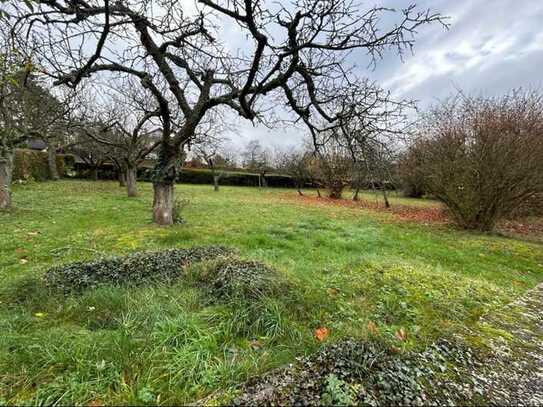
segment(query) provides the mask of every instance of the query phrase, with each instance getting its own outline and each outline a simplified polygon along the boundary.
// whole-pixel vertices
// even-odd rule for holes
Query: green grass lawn
[[[321,345],[313,336],[315,328],[326,327],[330,332],[329,342],[347,336],[364,338],[373,334],[403,350],[422,348],[438,338],[463,332],[473,327],[480,316],[507,303],[543,279],[543,245],[514,239],[466,232],[447,226],[420,225],[397,220],[393,215],[363,209],[324,205],[312,206],[295,199],[296,191],[227,187],[215,194],[210,186],[177,185],[176,194],[192,201],[185,211],[186,224],[165,228],[150,223],[151,184],[141,184],[139,198],[127,198],[115,182],[64,181],[15,186],[14,193],[15,210],[0,215],[0,404],[186,404],[212,394],[233,395],[237,386],[248,378],[316,350]],[[234,302],[212,303],[201,289],[182,279],[175,284],[132,287],[103,287],[78,294],[56,295],[45,289],[40,277],[50,266],[110,254],[125,254],[135,251],[216,244],[237,248],[242,257],[259,260],[277,269],[287,279],[292,290],[256,303]],[[392,198],[392,204],[432,205],[432,202]],[[402,327],[408,334],[404,342],[394,335]]]

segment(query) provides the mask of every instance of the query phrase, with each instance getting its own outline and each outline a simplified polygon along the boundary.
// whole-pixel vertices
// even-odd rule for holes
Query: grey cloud
[[[386,53],[373,72],[367,69],[368,59],[362,54],[352,56],[351,63],[356,64],[359,75],[371,78],[390,90],[398,97],[418,100],[420,107],[424,108],[438,100],[448,96],[458,88],[470,93],[496,95],[518,87],[543,87],[543,1],[525,0],[516,1],[506,0],[427,0],[417,2],[419,7],[432,9],[450,17],[450,30],[438,26],[424,27],[419,30],[413,55],[405,55],[403,64],[393,52]],[[252,138],[259,137],[264,144],[286,146],[302,142],[304,131],[296,128],[288,129],[269,130],[260,126],[254,127],[250,124],[240,123],[239,133],[231,136],[234,143],[240,145]],[[394,1],[393,7],[407,6],[408,1]],[[391,6],[391,1],[381,0],[382,5]]]

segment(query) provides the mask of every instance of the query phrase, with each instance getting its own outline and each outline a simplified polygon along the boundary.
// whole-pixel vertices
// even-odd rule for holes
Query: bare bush
[[[327,189],[329,197],[335,199],[341,199],[344,188],[351,184],[353,172],[353,167],[354,163],[347,149],[342,146],[333,138],[329,138],[326,142],[321,144],[317,151],[317,176]]]
[[[488,231],[493,229],[497,221],[509,215],[532,199],[537,194],[543,192],[543,97],[539,93],[516,90],[504,96],[495,98],[458,96],[444,102],[425,115],[421,129],[423,140],[413,147],[420,159],[420,169],[424,175],[424,184],[432,194],[445,203],[456,221],[464,228]]]
[[[310,167],[313,156],[312,152],[308,149],[296,148],[289,148],[289,150],[280,152],[277,155],[277,168],[282,172],[289,175],[292,179],[295,185],[299,195],[303,195],[302,188],[312,179]]]
[[[421,162],[421,156],[418,150],[418,145],[415,144],[402,154],[398,162],[398,170],[401,183],[401,187],[404,195],[413,198],[420,198],[425,194],[424,179],[424,175],[422,171]]]

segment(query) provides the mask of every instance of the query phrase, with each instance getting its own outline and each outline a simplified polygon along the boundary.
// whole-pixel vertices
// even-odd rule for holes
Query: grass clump
[[[96,287],[102,284],[112,284],[117,285],[125,283],[138,284],[152,281],[167,282],[180,276],[189,264],[232,254],[232,250],[221,246],[203,246],[184,249],[172,249],[154,252],[138,252],[125,256],[115,256],[104,258],[89,262],[77,262],[54,267],[48,270],[44,277],[47,285],[56,288],[66,291],[79,291],[84,289]]]
[[[234,299],[255,300],[265,297],[272,297],[279,294],[282,288],[286,286],[286,282],[279,272],[263,263],[251,260],[246,260],[231,256],[217,259],[218,260],[196,265],[192,270],[192,276],[197,283],[205,288],[213,298],[221,300],[230,300]]]

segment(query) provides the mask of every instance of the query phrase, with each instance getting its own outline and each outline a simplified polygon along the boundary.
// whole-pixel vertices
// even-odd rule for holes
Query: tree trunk
[[[121,169],[120,168],[118,177],[119,179],[119,187],[126,187],[126,176],[125,172]]]
[[[11,208],[11,185],[13,170],[13,158],[14,160],[13,152],[8,152],[0,157],[0,209],[7,209]]]
[[[359,199],[359,190],[358,186],[355,190],[355,192],[353,196],[353,201],[358,201]]]
[[[390,204],[388,200],[386,189],[383,185],[382,191],[385,205],[386,208],[390,208]]]
[[[95,166],[91,169],[90,177],[92,180],[97,181],[98,181],[98,168],[99,167]]]
[[[265,174],[263,174],[261,175],[262,183],[262,187],[267,188],[267,182],[265,176]]]
[[[301,186],[298,182],[297,187],[297,191],[299,195],[299,196],[303,196],[302,189],[301,191]]]
[[[338,182],[329,182],[327,186],[328,190],[328,194],[329,198],[336,199],[340,199],[342,198],[342,194],[344,187],[342,183]]]
[[[173,208],[174,186],[173,182],[171,183],[161,183],[155,182],[153,185],[154,191],[153,214],[153,221],[160,225],[173,225]]]
[[[128,197],[135,197],[138,195],[137,184],[137,168],[135,167],[128,167],[126,171],[126,183],[128,195]]]
[[[183,157],[183,153],[179,150],[179,146],[164,143],[159,150],[159,156],[154,169],[152,178],[153,180],[154,198],[153,205],[153,222],[162,225],[172,225],[174,222],[174,215],[173,211],[174,203],[174,185],[177,173],[176,169]]]
[[[219,184],[220,176],[216,175],[213,175],[214,189],[215,192],[218,192],[219,190]]]
[[[49,141],[47,149],[48,157],[48,164],[50,176],[50,179],[54,181],[58,180],[60,177],[58,172],[57,163],[57,158],[56,149],[53,144]]]
[[[321,197],[321,195],[320,190],[321,189],[317,188],[317,194],[320,199]]]

